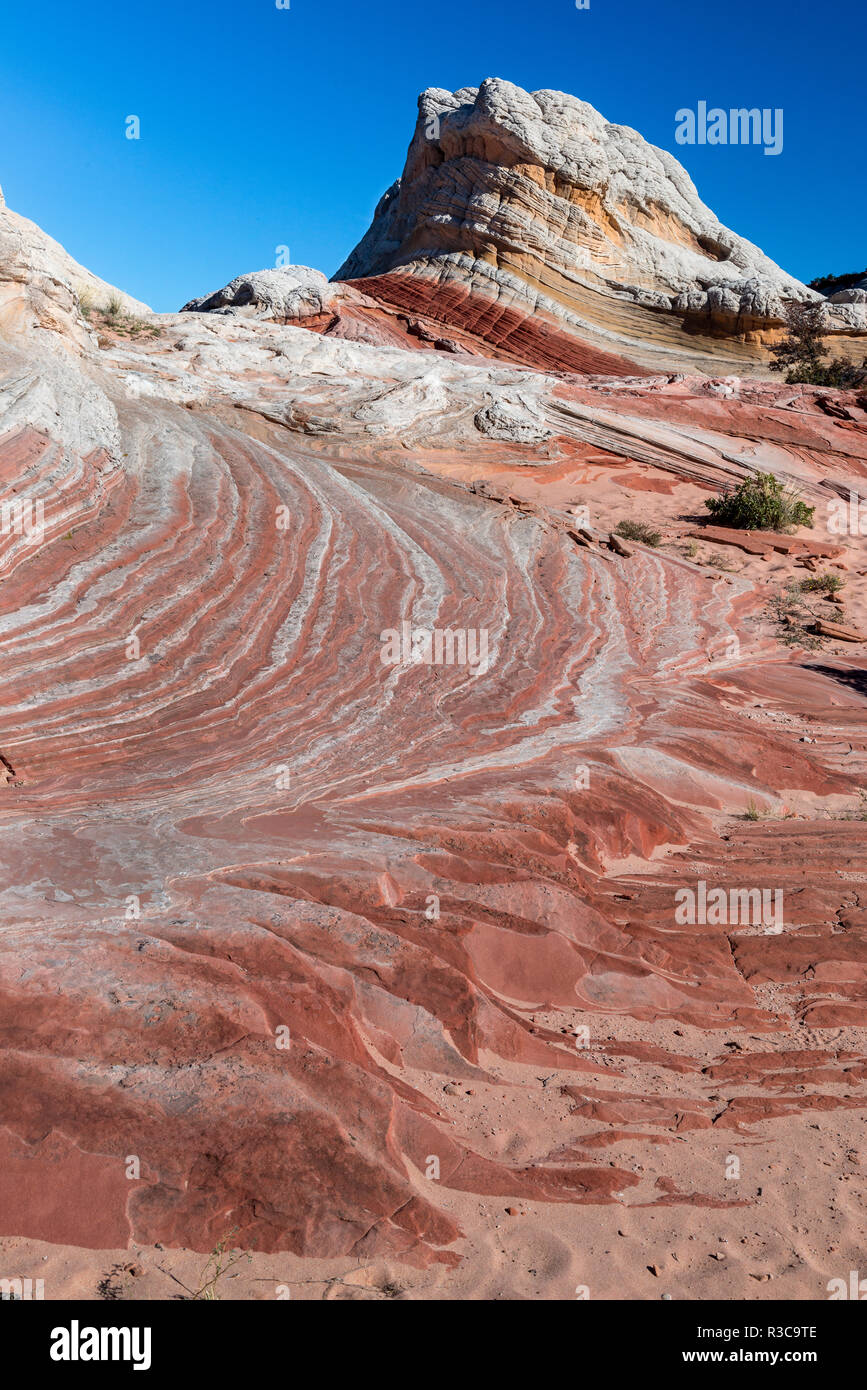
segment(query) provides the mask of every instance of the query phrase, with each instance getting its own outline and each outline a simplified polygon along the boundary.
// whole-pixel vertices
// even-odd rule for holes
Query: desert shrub
[[[143,334],[153,337],[159,337],[162,333],[162,329],[156,325],[149,323],[143,319],[125,314],[118,331],[134,338]]]
[[[632,540],[653,547],[659,546],[662,538],[660,533],[646,523],[629,520],[623,520],[614,528],[615,534],[625,539]]]
[[[808,372],[818,370],[826,353],[823,343],[825,304],[821,301],[805,303],[791,303],[786,308],[787,335],[771,348],[770,370],[777,372]]]
[[[741,482],[738,487],[726,490],[721,496],[705,499],[705,505],[718,524],[737,529],[786,531],[800,525],[811,526],[815,509],[807,505],[792,488],[788,488],[770,473],[760,473]]]
[[[76,291],[80,312],[85,319],[89,319],[96,306],[94,296],[92,290],[87,286],[79,286]]]
[[[822,640],[811,631],[816,616],[805,599],[799,581],[791,580],[781,591],[771,596],[769,603],[770,612],[779,627],[778,638],[785,646],[802,646],[813,651],[822,647]]]
[[[844,586],[844,581],[841,577],[828,573],[817,575],[803,579],[800,584],[801,592],[811,592],[832,594],[840,591]]]
[[[770,370],[786,373],[785,381],[790,384],[809,384],[846,389],[856,388],[867,383],[867,357],[859,366],[840,357],[826,363],[827,352],[823,342],[825,307],[822,301],[807,303],[794,303],[787,306],[786,315],[787,331],[785,338],[771,348]]]
[[[867,383],[867,357],[860,366],[841,358],[835,358],[826,366],[822,365],[795,367],[786,374],[787,384],[809,384],[842,389],[855,389]]]
[[[122,302],[114,296],[105,308],[97,312],[97,322],[102,322],[112,333],[121,337],[136,339],[142,337],[157,338],[162,336],[163,330],[157,325],[123,311]],[[99,341],[100,347],[111,346],[113,341],[108,335],[101,335]]]

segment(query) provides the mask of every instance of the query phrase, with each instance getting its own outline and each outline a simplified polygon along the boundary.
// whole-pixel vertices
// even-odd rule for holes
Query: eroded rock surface
[[[844,392],[845,418],[824,412],[816,389],[702,376],[570,375],[311,332],[269,317],[199,312],[158,318],[159,338],[65,352],[34,329],[0,343],[0,473],[4,498],[31,503],[28,523],[1,535],[0,898],[0,1231],[96,1248],[162,1244],[208,1250],[229,1231],[235,1244],[345,1262],[387,1257],[423,1266],[456,1265],[487,1204],[540,1204],[553,1232],[559,1208],[711,1207],[752,1221],[762,1202],[759,1154],[776,1126],[849,1125],[863,1107],[867,1066],[865,842],[858,789],[867,783],[864,657],[843,642],[783,645],[768,600],[804,571],[797,555],[763,547],[728,567],[684,538],[710,492],[763,468],[799,485],[821,518],[867,478],[864,411]],[[782,909],[760,919],[677,915],[700,884],[709,892],[782,894]],[[845,533],[826,562],[846,577],[846,622],[862,624],[865,539]],[[624,515],[658,524],[667,543],[614,554],[604,542]],[[752,1156],[741,1186],[725,1179],[729,1151]],[[450,634],[430,664],[415,633]]]
[[[113,298],[127,313],[150,315],[147,306],[109,285],[73,260],[63,248],[32,222],[9,209],[0,190],[0,331],[6,336],[38,327],[52,330],[55,336],[45,344],[47,352],[56,347],[78,350],[88,341],[88,330],[83,320],[81,302],[83,297],[96,308],[104,308]]]
[[[390,305],[436,313],[443,321],[478,334],[501,353],[536,366],[552,367],[554,357],[577,370],[607,370],[568,360],[577,340],[644,365],[704,365],[708,359],[739,361],[744,370],[764,359],[761,346],[781,329],[787,302],[820,297],[779,267],[757,247],[722,224],[700,198],[686,170],[671,153],[647,143],[636,130],[610,122],[585,101],[558,91],[527,92],[507,81],[493,78],[454,93],[432,87],[420,95],[418,119],[402,176],[383,194],[368,232],[335,275]],[[867,333],[864,306],[842,301],[828,306],[828,333]],[[720,335],[734,341],[711,347],[701,339]]]

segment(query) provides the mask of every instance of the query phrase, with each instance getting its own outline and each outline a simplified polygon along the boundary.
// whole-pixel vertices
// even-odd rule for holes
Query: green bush
[[[770,348],[771,355],[770,370],[774,372],[788,372],[787,380],[796,373],[811,373],[822,370],[822,361],[827,355],[823,341],[825,329],[825,306],[823,301],[793,302],[786,306],[786,321],[787,331],[785,337]]]
[[[727,490],[719,497],[705,499],[705,505],[718,524],[736,529],[788,531],[799,525],[811,526],[815,509],[804,502],[794,489],[787,488],[770,473],[760,473],[747,479],[736,488]]]
[[[79,286],[77,290],[77,296],[80,310],[83,317],[88,321],[96,306],[93,293],[89,286]]]
[[[867,357],[860,367],[842,358],[835,358],[826,366],[819,364],[796,366],[787,372],[785,379],[788,384],[810,384],[841,389],[850,389],[857,388],[867,383]]]
[[[785,379],[788,384],[809,384],[842,389],[857,388],[867,383],[867,358],[858,366],[842,358],[836,358],[826,364],[827,351],[822,337],[826,330],[824,302],[818,301],[808,303],[790,303],[786,309],[787,332],[785,337],[771,348],[770,371],[786,373]]]
[[[651,547],[656,547],[660,545],[662,539],[661,534],[646,523],[625,520],[618,523],[613,532],[620,537],[644,544]]]
[[[839,592],[844,586],[844,581],[841,577],[828,573],[812,576],[801,581],[800,588],[802,592],[814,592],[831,594]]]

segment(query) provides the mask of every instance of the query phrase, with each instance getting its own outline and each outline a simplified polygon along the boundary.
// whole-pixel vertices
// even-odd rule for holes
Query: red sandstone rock
[[[458,1200],[567,1205],[731,1206],[744,1201],[671,1174],[684,1146],[764,1136],[803,1115],[846,1116],[864,1104],[867,1057],[853,1033],[867,1022],[864,822],[837,818],[865,781],[864,665],[782,647],[766,615],[767,587],[749,571],[733,585],[675,553],[637,548],[626,566],[588,540],[567,509],[587,500],[595,535],[610,533],[626,488],[669,517],[737,473],[736,440],[771,450],[819,497],[830,469],[843,488],[863,477],[867,450],[855,431],[763,383],[730,400],[696,379],[568,382],[448,352],[397,351],[264,321],[186,315],[163,318],[161,338],[69,358],[24,335],[0,350],[0,478],[5,496],[46,502],[41,537],[7,528],[0,538],[3,748],[0,969],[0,1231],[101,1247],[158,1242],[208,1251],[231,1230],[235,1244],[321,1257],[453,1264],[462,1253]],[[677,895],[702,883],[730,895],[752,886],[785,892],[782,931],[754,921],[677,920]],[[490,664],[383,660],[382,632],[404,625],[488,634]],[[485,437],[473,422],[494,397],[527,432],[515,441]],[[648,1154],[663,1170],[636,1195]],[[784,819],[782,799],[799,797],[800,819]],[[743,820],[752,801],[774,818]]]
[[[783,326],[785,301],[812,299],[816,293],[786,274],[752,244],[721,224],[701,201],[687,173],[676,160],[569,94],[544,90],[530,93],[502,79],[488,78],[480,86],[451,93],[434,87],[420,95],[418,119],[401,178],[383,194],[369,229],[334,277],[412,312],[423,303],[439,322],[469,328],[501,355],[537,367],[621,372],[623,368],[579,365],[607,349],[655,370],[707,362],[707,370],[754,370],[764,357],[762,344]],[[849,337],[867,332],[867,312],[862,305],[829,303],[825,310],[826,331]]]
[[[687,536],[706,540],[718,544],[732,545],[750,554],[761,555],[773,552],[808,561],[839,558],[844,552],[842,547],[828,540],[792,536],[768,531],[746,531],[710,525],[686,531]]]
[[[387,306],[397,307],[412,314],[425,314],[433,321],[449,325],[449,332],[458,331],[477,351],[501,360],[532,366],[541,370],[604,374],[641,374],[642,369],[626,355],[607,351],[597,343],[567,331],[542,310],[510,305],[501,298],[465,284],[432,280],[420,274],[396,271],[389,274],[342,282],[348,287]]]
[[[850,642],[862,642],[867,641],[867,635],[857,630],[825,620],[817,619],[812,628],[818,635],[838,640]]]

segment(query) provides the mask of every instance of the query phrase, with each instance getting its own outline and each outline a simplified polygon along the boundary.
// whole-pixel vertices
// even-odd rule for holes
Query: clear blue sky
[[[455,89],[496,75],[526,87],[569,91],[678,156],[717,215],[800,278],[867,266],[867,180],[865,176],[865,50],[863,0],[730,0],[723,6],[700,0],[592,0],[586,12],[569,0],[296,0],[286,12],[270,0],[33,0],[4,7],[0,71],[0,179],[9,207],[35,220],[94,272],[161,310],[176,310],[187,298],[219,287],[238,273],[274,264],[276,246],[289,244],[292,260],[332,273],[365,230],[379,195],[400,174],[415,120],[417,93],[428,85]],[[679,147],[674,142],[675,111],[703,100],[720,107],[784,108],[784,151],[774,158],[757,147]],[[141,140],[126,140],[123,121],[132,113],[141,119]]]

